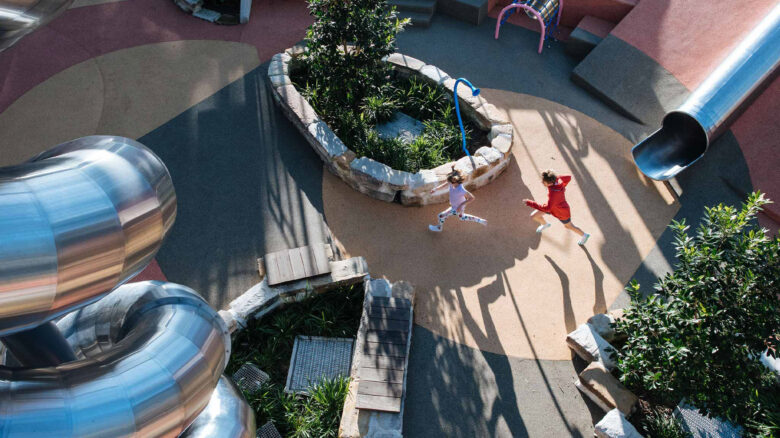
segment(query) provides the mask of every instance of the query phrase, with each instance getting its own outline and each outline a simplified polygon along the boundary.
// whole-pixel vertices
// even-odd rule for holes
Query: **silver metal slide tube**
[[[34,327],[96,300],[140,271],[153,259],[176,216],[176,198],[170,175],[160,159],[140,143],[123,137],[91,136],[64,143],[24,164],[0,169],[0,337]]]
[[[685,101],[680,107],[665,116],[660,129],[635,146],[632,151],[635,162],[641,171],[651,178],[658,180],[670,179],[702,157],[713,140],[726,129],[730,120],[758,89],[772,79],[780,64],[780,4],[778,4],[770,12]]]
[[[48,368],[0,368],[0,437],[50,436],[55,437],[113,437],[124,436],[147,437],[176,436],[191,424],[208,403],[230,355],[230,336],[224,321],[202,298],[189,288],[171,283],[143,282],[123,285],[101,300],[65,316],[57,325],[74,349],[79,360]]]
[[[73,0],[0,0],[0,52],[16,43],[19,39],[55,18],[70,6]]]
[[[179,437],[184,438],[253,438],[256,433],[256,428],[254,412],[244,398],[241,392],[227,376],[223,375],[212,395],[210,402],[188,429]]]

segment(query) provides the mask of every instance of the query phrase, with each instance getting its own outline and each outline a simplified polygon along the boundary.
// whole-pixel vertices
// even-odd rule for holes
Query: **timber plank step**
[[[377,382],[403,383],[403,371],[399,370],[375,368],[367,368],[361,367],[359,370],[358,375],[361,380],[365,380]]]
[[[263,258],[269,287],[270,286],[306,278],[330,273],[331,269],[325,244],[314,245],[280,251],[266,254]]]
[[[400,412],[401,408],[401,397],[391,397],[377,396],[358,393],[356,405],[359,409],[365,409],[389,412]]]
[[[402,298],[380,297],[372,297],[370,301],[371,306],[381,307],[404,308],[411,308],[411,302],[407,299]]]
[[[361,380],[358,390],[358,394],[361,394],[390,397],[401,397],[403,387],[402,383],[398,383],[378,382],[366,380]]]
[[[356,407],[362,409],[390,412],[400,412],[404,389],[404,380],[407,357],[409,353],[412,317],[412,304],[409,299],[371,296],[360,328],[365,331],[359,362]]]
[[[369,317],[385,318],[392,320],[409,321],[410,316],[410,312],[406,309],[402,308],[384,307],[378,306],[371,306],[368,313]]]
[[[408,341],[408,333],[395,331],[370,330],[366,332],[365,340],[368,342],[382,342],[387,343],[400,344],[405,345]]]
[[[397,344],[374,342],[365,342],[363,350],[363,353],[374,355],[382,355],[396,357],[406,357],[406,346]]]

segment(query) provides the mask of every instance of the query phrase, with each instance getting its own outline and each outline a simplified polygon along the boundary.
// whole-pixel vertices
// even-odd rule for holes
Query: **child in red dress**
[[[544,215],[549,214],[555,217],[563,223],[566,228],[581,236],[581,238],[578,242],[579,245],[584,245],[590,236],[571,222],[571,217],[570,208],[565,198],[565,187],[571,180],[571,176],[567,175],[558,176],[553,170],[547,170],[542,173],[542,182],[548,189],[548,200],[546,204],[542,205],[528,199],[524,199],[525,204],[535,209],[531,216],[532,219],[540,224],[535,231],[541,233],[552,224],[546,222]]]

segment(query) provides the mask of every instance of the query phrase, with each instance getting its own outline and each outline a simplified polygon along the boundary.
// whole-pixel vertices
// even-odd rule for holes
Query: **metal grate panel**
[[[282,438],[281,434],[278,431],[275,427],[272,422],[268,421],[270,422],[265,423],[262,427],[258,428],[256,432],[256,438]]]
[[[250,393],[257,393],[261,388],[269,379],[269,375],[261,370],[255,364],[249,363],[245,363],[233,374],[232,378],[236,385],[245,392]]]
[[[334,378],[338,376],[349,376],[354,340],[350,338],[334,338],[297,336],[295,340],[285,390],[289,393],[308,393],[309,387],[324,378]]]
[[[708,417],[703,415],[694,407],[681,402],[674,411],[674,416],[678,419],[685,430],[695,438],[741,438],[743,431],[741,427],[720,419]]]

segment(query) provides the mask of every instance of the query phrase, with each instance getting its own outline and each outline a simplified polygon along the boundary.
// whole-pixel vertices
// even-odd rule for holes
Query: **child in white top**
[[[453,164],[452,171],[447,176],[447,182],[443,183],[431,190],[431,194],[449,184],[449,194],[450,208],[438,214],[438,225],[429,225],[429,231],[440,232],[447,217],[457,215],[461,221],[469,221],[478,223],[483,225],[487,225],[487,221],[481,218],[465,213],[465,206],[476,198],[462,186],[463,178],[459,170],[456,170]]]

